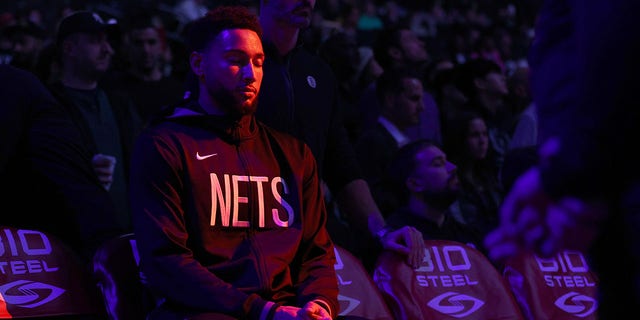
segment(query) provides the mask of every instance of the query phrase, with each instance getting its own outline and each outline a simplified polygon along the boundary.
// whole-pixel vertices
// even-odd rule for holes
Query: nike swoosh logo
[[[199,160],[203,160],[217,155],[217,153],[215,153],[207,155],[202,155],[204,156],[199,155],[198,151],[196,154],[196,159]]]

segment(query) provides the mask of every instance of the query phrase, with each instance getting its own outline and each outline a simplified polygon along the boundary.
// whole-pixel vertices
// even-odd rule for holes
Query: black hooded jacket
[[[238,120],[223,116],[205,115],[198,103],[192,102],[185,106],[177,108],[162,121],[151,126],[141,134],[134,148],[132,164],[131,194],[134,226],[141,257],[141,267],[156,294],[186,308],[223,313],[242,318],[257,319],[269,301],[301,307],[308,301],[319,299],[325,302],[334,316],[338,313],[338,293],[333,244],[325,228],[326,213],[314,158],[308,147],[299,140],[265,126],[249,115]]]

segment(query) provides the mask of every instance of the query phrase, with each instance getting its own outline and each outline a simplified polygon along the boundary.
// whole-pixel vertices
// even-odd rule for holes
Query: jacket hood
[[[185,104],[166,109],[160,114],[156,118],[152,123],[171,122],[179,123],[185,125],[204,128],[215,131],[221,138],[231,143],[236,144],[244,140],[254,137],[258,132],[255,118],[253,114],[245,115],[240,117],[228,115],[213,115],[207,114],[197,101],[190,101]]]

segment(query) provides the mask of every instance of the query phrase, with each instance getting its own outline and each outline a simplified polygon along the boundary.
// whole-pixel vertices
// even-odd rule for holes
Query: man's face
[[[107,39],[107,35],[103,33],[92,34],[78,33],[69,36],[64,42],[64,52],[68,59],[66,59],[67,63],[72,63],[76,66],[75,70],[85,70],[86,72],[100,74],[108,70],[114,51]]]
[[[208,94],[211,101],[218,107],[231,114],[240,115],[249,114],[255,112],[257,105],[257,99],[263,76],[263,70],[264,54],[260,38],[255,32],[247,29],[231,29],[222,31],[215,39],[211,45],[201,53],[196,53],[200,58],[201,65],[193,71],[201,78],[201,92]]]
[[[263,0],[262,10],[268,10],[275,16],[275,20],[280,24],[301,29],[310,26],[312,18],[312,13],[316,0]]]
[[[40,48],[42,41],[35,37],[27,34],[22,34],[24,35],[17,36],[14,42],[13,47],[13,51],[16,53],[31,55],[35,54]]]
[[[498,72],[492,72],[488,74],[483,78],[485,85],[485,90],[489,93],[501,96],[508,95],[508,88],[506,82],[506,77],[502,73]]]
[[[405,78],[402,80],[404,89],[395,96],[394,103],[392,107],[394,111],[394,115],[392,121],[398,126],[403,128],[418,125],[420,121],[420,113],[424,111],[423,92],[423,87],[419,79],[415,78]]]
[[[400,37],[400,43],[401,49],[403,53],[404,59],[406,64],[410,66],[414,63],[421,64],[426,62],[430,59],[425,47],[425,44],[415,33],[410,30],[402,30]]]
[[[28,34],[21,34],[15,37],[12,50],[14,55],[11,64],[28,69],[32,67],[37,57],[38,52],[42,45],[42,40]]]
[[[454,202],[458,194],[460,189],[455,165],[447,161],[446,156],[442,150],[435,146],[428,146],[417,153],[415,157],[417,165],[411,177],[415,180],[413,192],[420,193],[429,204],[442,207],[444,209]]]
[[[487,154],[489,145],[488,133],[486,125],[482,118],[478,117],[471,120],[468,125],[468,133],[466,138],[466,142],[469,154],[473,159],[480,160],[485,158]]]
[[[129,35],[128,43],[130,52],[130,56],[133,67],[143,70],[152,70],[161,66],[164,52],[164,44],[159,33],[155,28],[150,27],[148,28],[132,30]]]

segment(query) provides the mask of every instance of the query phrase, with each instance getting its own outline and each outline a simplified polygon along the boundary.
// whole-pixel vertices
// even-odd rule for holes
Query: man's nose
[[[454,164],[448,161],[446,161],[446,166],[447,172],[452,172],[457,170],[457,166]]]
[[[114,50],[110,43],[106,40],[104,40],[103,43],[102,49],[110,54],[113,54],[114,52]]]
[[[248,63],[248,64],[244,66],[242,70],[243,74],[243,79],[248,82],[254,82],[256,79],[256,72],[257,72],[256,68],[252,63]]]

